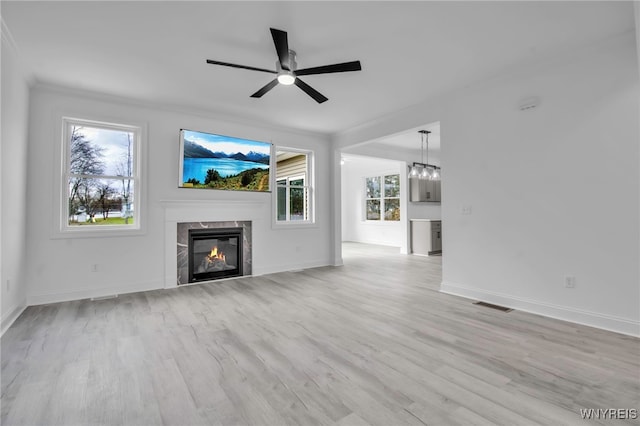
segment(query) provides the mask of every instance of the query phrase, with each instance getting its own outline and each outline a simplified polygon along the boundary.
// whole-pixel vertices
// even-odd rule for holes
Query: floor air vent
[[[118,298],[118,294],[112,294],[114,295],[109,295],[97,297],[93,297],[89,299],[92,301],[100,301],[105,300]]]
[[[479,301],[478,302],[474,302],[475,305],[483,306],[489,308],[497,310],[504,312],[511,312],[513,309],[497,305]]]

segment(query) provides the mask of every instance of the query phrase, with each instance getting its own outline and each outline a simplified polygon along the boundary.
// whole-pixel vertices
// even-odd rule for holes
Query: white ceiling
[[[509,69],[629,31],[634,29],[632,2],[205,2],[113,2],[1,1],[2,18],[26,67],[40,83],[74,87],[153,103],[235,116],[263,123],[328,134],[336,133],[410,106],[437,95],[497,75]],[[299,69],[360,59],[363,71],[303,77],[305,81],[330,99],[319,105],[295,86],[278,86],[259,100],[249,96],[273,78],[270,74],[205,64],[205,58],[265,68],[275,68],[276,55],[268,28],[272,27],[288,31],[290,48],[297,51]]]
[[[429,153],[434,151],[439,152],[441,147],[440,128],[440,122],[427,124],[398,133],[383,137],[377,140],[369,141],[371,143],[376,143],[390,146],[404,150],[413,150],[416,154],[421,153],[422,145],[422,135],[418,132],[423,129],[431,132],[424,140],[424,147]],[[422,162],[420,158],[416,158],[416,161]]]

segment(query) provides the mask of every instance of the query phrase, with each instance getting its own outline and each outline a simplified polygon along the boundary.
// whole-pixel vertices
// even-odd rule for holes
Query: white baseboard
[[[167,277],[167,283],[155,281],[133,283],[126,285],[117,285],[95,289],[79,289],[63,291],[61,292],[31,295],[27,299],[27,306],[38,305],[102,297],[153,290],[164,289],[177,288],[178,286],[175,279],[170,279],[170,285]],[[326,266],[332,266],[329,261],[321,261],[299,264],[270,265],[268,268],[257,268],[253,266],[253,276],[304,269]]]
[[[362,238],[358,239],[346,239],[342,242],[350,242],[363,244],[367,244],[383,246],[401,248],[402,244],[398,242],[385,240],[378,240],[374,238],[373,239],[367,238]]]
[[[163,282],[153,281],[141,282],[124,285],[120,284],[111,286],[91,289],[77,289],[58,292],[37,294],[28,296],[27,303],[28,306],[47,304],[92,298],[98,298],[118,294],[118,295],[143,291],[160,289],[164,288]]]
[[[10,310],[2,315],[0,332],[0,336],[2,336],[22,313],[27,307],[26,299],[24,302]]]
[[[530,313],[615,332],[640,338],[640,321],[636,321],[604,314],[563,306],[548,303],[480,289],[466,287],[460,284],[443,281],[440,288],[440,292],[465,298],[483,301]]]
[[[333,266],[333,262],[330,260],[326,260],[324,261],[316,261],[304,263],[287,264],[275,265],[270,265],[266,267],[257,267],[253,264],[253,276],[257,276],[262,275],[298,270],[327,266]]]

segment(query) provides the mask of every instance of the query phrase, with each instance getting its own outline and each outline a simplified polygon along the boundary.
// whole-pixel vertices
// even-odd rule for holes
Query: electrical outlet
[[[91,267],[91,272],[98,272],[98,264],[92,264]]]
[[[471,215],[472,211],[472,209],[471,205],[462,205],[460,209],[460,213],[463,215]]]
[[[565,288],[570,288],[572,289],[576,287],[576,280],[575,276],[565,276]]]
[[[6,292],[10,292],[11,288],[11,280],[10,278],[6,280]]]

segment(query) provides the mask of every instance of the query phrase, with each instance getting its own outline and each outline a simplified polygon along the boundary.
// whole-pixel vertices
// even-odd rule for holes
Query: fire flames
[[[225,261],[225,256],[223,252],[222,251],[218,252],[218,250],[217,246],[214,246],[208,256],[209,261],[219,260],[223,262]]]
[[[196,273],[201,273],[216,272],[223,271],[236,268],[235,266],[227,264],[225,255],[217,246],[213,246],[209,253],[204,252],[202,255],[201,260],[199,265],[194,265]]]

